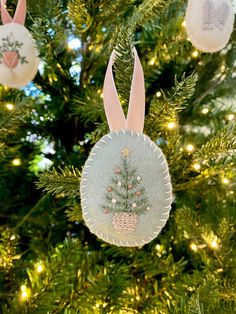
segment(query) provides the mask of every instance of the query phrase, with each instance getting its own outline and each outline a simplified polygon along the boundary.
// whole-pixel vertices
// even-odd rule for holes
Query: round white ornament
[[[9,87],[18,88],[25,86],[34,78],[38,70],[39,61],[37,48],[35,42],[30,33],[25,27],[24,23],[26,11],[25,12],[26,5],[25,1],[19,1],[16,13],[14,19],[11,18],[4,7],[2,0],[1,12],[2,20],[4,25],[0,26],[0,83]]]
[[[186,28],[187,34],[192,44],[198,49],[204,52],[216,52],[224,48],[227,44],[230,38],[231,34],[233,30],[234,18],[234,13],[232,4],[232,0],[189,0],[186,13]]]
[[[105,135],[93,148],[83,170],[81,181],[81,196],[83,212],[83,217],[90,231],[105,241],[120,246],[142,246],[155,238],[161,231],[169,217],[172,199],[172,192],[169,172],[167,162],[160,148],[145,135],[141,133],[126,130],[122,130]],[[116,168],[120,168],[120,174],[116,173]],[[116,184],[122,182],[121,186]],[[136,180],[141,177],[143,180]]]
[[[144,77],[141,64],[134,48],[135,62],[127,121],[124,116],[115,87],[112,70],[114,51],[110,59],[105,79],[103,93],[105,110],[111,132],[103,137],[93,148],[82,172],[80,192],[83,217],[90,231],[105,241],[114,245],[132,247],[138,246],[140,247],[154,239],[161,231],[169,217],[172,200],[172,187],[167,162],[163,153],[151,139],[142,133],[144,123],[145,103]]]

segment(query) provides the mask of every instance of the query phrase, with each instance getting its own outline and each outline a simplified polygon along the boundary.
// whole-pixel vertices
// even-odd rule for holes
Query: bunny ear
[[[24,25],[25,24],[26,14],[26,0],[19,0],[16,11],[15,15],[13,19],[13,22]]]
[[[18,5],[17,3],[17,8],[15,13],[14,18],[12,18],[5,7],[6,1],[7,0],[1,0],[1,13],[2,23],[5,24],[14,22],[19,24],[24,25],[26,16],[26,0],[19,0]]]
[[[111,132],[121,130],[125,128],[125,124],[126,122],[124,114],[120,103],[115,85],[115,84],[112,71],[112,66],[114,62],[115,56],[115,52],[113,49],[109,62],[106,73],[105,78],[103,89],[103,94],[104,106],[107,119],[109,127]]]
[[[145,97],[144,76],[142,68],[137,52],[135,48],[133,48],[134,58],[134,69],[132,82],[131,86],[131,90],[129,106],[127,121],[126,120],[119,100],[114,81],[112,70],[112,66],[114,62],[115,55],[115,51],[112,52],[105,77],[104,85],[103,90],[103,95],[105,111],[109,126],[111,132],[126,129],[139,132],[143,131],[144,124],[145,108]]]
[[[128,112],[126,129],[132,130],[138,132],[143,132],[145,115],[145,90],[144,75],[142,66],[135,47],[134,49],[133,47],[134,59],[134,69],[130,95],[129,108]]]
[[[10,23],[12,22],[12,18],[9,14],[5,7],[6,3],[6,0],[1,0],[1,15],[2,23],[5,24]]]

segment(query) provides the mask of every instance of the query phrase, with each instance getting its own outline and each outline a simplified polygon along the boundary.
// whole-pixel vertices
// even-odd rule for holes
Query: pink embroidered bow
[[[109,126],[111,132],[118,131],[124,129],[130,130],[143,133],[144,124],[145,110],[145,93],[144,76],[142,66],[135,48],[133,48],[134,60],[134,67],[129,104],[128,114],[126,119],[119,100],[113,76],[112,69],[116,53],[113,51],[110,58],[106,73],[105,78],[103,89],[103,94],[105,111]]]

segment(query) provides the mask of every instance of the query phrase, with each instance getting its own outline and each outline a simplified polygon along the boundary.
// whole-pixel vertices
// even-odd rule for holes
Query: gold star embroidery
[[[122,150],[122,156],[124,157],[128,157],[130,154],[130,150],[128,148],[124,148],[126,149]]]

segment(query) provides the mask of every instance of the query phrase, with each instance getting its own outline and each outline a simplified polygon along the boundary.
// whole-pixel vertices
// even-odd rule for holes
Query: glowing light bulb
[[[36,263],[35,266],[36,271],[39,273],[43,272],[45,270],[45,266],[43,262],[41,261],[40,261]]]
[[[36,265],[36,269],[38,273],[39,273],[43,272],[44,268],[43,264],[42,263],[39,263]]]
[[[176,128],[176,123],[174,122],[170,122],[167,124],[167,128],[171,130],[175,128]]]
[[[195,148],[194,147],[192,144],[188,144],[186,148],[187,151],[189,152],[193,152]]]
[[[197,171],[199,171],[201,169],[201,165],[196,163],[194,164],[193,165],[193,169]]]
[[[154,56],[149,62],[150,65],[154,65],[155,63],[156,58]]]
[[[227,178],[223,178],[222,181],[223,184],[228,185],[230,182],[231,181]]]
[[[10,111],[14,109],[14,105],[9,103],[8,103],[4,106]]]
[[[156,94],[156,97],[159,98],[162,96],[161,92],[159,90]]]
[[[207,108],[203,108],[201,112],[203,112],[201,113],[205,115],[209,113],[209,109]]]
[[[235,119],[235,115],[233,114],[229,114],[227,117],[228,122],[229,121],[233,121]]]
[[[68,43],[68,48],[71,49],[76,49],[74,50],[81,48],[81,40],[77,38],[75,38],[71,39]]]
[[[186,21],[185,20],[181,23],[182,27],[184,27],[185,29],[186,25]]]
[[[23,292],[22,293],[22,298],[27,298],[28,296],[27,292],[25,291]]]
[[[15,240],[16,238],[15,234],[14,236],[13,234],[10,238],[11,241]]]
[[[20,297],[21,301],[27,301],[30,297],[31,292],[30,287],[29,289],[26,285],[22,285],[20,289],[21,291]]]
[[[22,292],[26,291],[27,289],[26,285],[22,285],[20,289],[21,289]]]
[[[215,239],[210,243],[210,247],[214,250],[215,250],[219,249],[219,245],[216,239]]]
[[[13,160],[12,163],[14,166],[20,166],[21,164],[21,160],[18,158],[17,158]]]
[[[192,52],[192,56],[193,58],[197,58],[199,56],[199,52],[196,50]]]
[[[195,243],[191,243],[190,245],[190,249],[195,252],[199,249],[198,248],[196,244]]]

